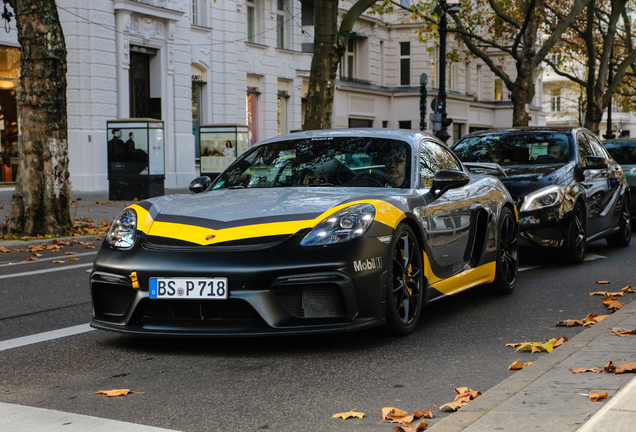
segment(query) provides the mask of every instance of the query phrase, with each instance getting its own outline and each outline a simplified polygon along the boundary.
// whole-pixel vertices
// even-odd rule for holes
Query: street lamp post
[[[440,55],[439,88],[438,92],[436,112],[441,114],[441,126],[440,130],[435,131],[435,136],[445,143],[451,137],[446,128],[454,121],[447,116],[446,107],[446,48],[447,26],[447,14],[459,11],[459,0],[440,0],[435,8],[435,12],[440,18],[439,30],[440,38]]]

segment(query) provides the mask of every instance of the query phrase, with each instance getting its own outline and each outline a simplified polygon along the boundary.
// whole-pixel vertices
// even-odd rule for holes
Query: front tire
[[[504,207],[501,212],[498,224],[498,244],[497,248],[495,277],[490,286],[492,292],[498,294],[510,294],[514,289],[516,285],[519,259],[519,234],[518,225],[512,212],[508,207]]]
[[[579,264],[584,261],[587,245],[585,207],[579,202],[574,207],[570,224],[568,243],[564,250],[566,261],[572,264]]]
[[[606,241],[609,246],[616,247],[626,247],[630,244],[631,238],[631,226],[630,203],[625,197],[622,204],[619,225],[619,231],[616,233],[606,238]]]
[[[408,225],[400,224],[397,229],[391,244],[391,251],[389,269],[388,286],[386,292],[386,328],[389,334],[403,336],[413,332],[421,315],[423,299],[423,257],[420,247],[413,231]]]

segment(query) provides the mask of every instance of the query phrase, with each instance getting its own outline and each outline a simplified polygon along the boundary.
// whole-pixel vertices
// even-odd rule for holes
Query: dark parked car
[[[345,331],[384,325],[393,335],[413,332],[425,304],[484,283],[501,293],[510,293],[516,285],[518,250],[518,226],[513,200],[498,178],[468,173],[453,153],[432,136],[409,131],[361,129],[306,132],[273,138],[254,146],[232,163],[213,183],[205,176],[191,183],[192,194],[153,198],[127,207],[115,221],[96,258],[90,280],[94,315],[91,324],[95,328],[126,333],[173,335],[268,335]]]
[[[636,138],[622,138],[618,139],[608,140],[604,141],[604,145],[614,160],[620,164],[622,168],[631,193],[631,213],[632,217],[636,217]]]
[[[483,131],[465,136],[452,147],[459,158],[472,170],[497,173],[517,204],[521,237],[533,245],[554,248],[562,248],[565,256],[570,262],[579,263],[583,261],[587,243],[604,237],[611,246],[627,246],[631,238],[630,213],[630,193],[623,171],[594,134],[584,128],[556,127],[538,127]]]

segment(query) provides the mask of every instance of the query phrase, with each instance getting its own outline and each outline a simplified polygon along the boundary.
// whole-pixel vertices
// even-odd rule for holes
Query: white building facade
[[[151,118],[163,120],[165,127],[165,188],[185,188],[199,172],[198,160],[202,152],[197,130],[204,125],[249,125],[250,145],[266,138],[302,129],[313,42],[313,6],[297,0],[123,0],[57,0],[66,41],[68,68],[67,82],[69,154],[72,189],[76,191],[99,191],[108,190],[106,122],[114,119]],[[429,52],[426,45],[418,42],[415,24],[402,24],[403,16],[396,12],[383,17],[364,15],[354,28],[354,33],[342,63],[334,101],[332,127],[379,127],[419,129],[419,80],[422,73],[428,74],[429,103],[437,93],[439,66],[436,46]],[[512,108],[506,88],[482,62],[472,61],[452,65],[448,74],[448,113],[455,120],[450,129],[451,142],[471,131],[496,127],[509,127],[512,122]],[[2,145],[0,183],[14,182],[17,168],[18,113],[15,97],[19,79],[19,47],[15,25],[12,21],[10,33],[0,33],[0,135]],[[530,107],[531,125],[545,124],[540,91]],[[345,0],[341,2],[342,13],[354,3]]]

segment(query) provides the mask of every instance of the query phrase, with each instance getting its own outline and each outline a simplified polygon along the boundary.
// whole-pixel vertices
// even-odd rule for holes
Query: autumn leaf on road
[[[53,260],[52,263],[64,263],[67,261],[61,260]]]
[[[620,327],[613,327],[608,330],[610,330],[610,334],[616,336],[625,337],[634,334],[636,334],[636,329],[630,330],[625,329]]]
[[[10,253],[11,251],[5,247],[4,246],[0,246],[0,253]]]
[[[631,363],[627,363],[616,366],[615,370],[614,371],[615,374],[621,374],[627,372],[636,372],[636,363],[630,362]]]
[[[597,401],[600,399],[606,399],[608,398],[608,394],[607,393],[595,392],[590,392],[588,395],[589,399],[592,401]]]
[[[376,411],[382,413],[382,421],[394,423],[399,423],[410,422],[414,419],[414,415],[409,415],[408,412],[402,410],[397,408],[391,407],[385,407],[380,410]]]
[[[145,394],[145,392],[136,392],[129,389],[116,389],[114,390],[103,391],[101,390],[94,393],[97,394],[103,394],[109,397],[125,396],[126,395],[130,393],[143,394]]]
[[[422,418],[426,418],[431,419],[433,418],[433,414],[430,408],[427,405],[427,411],[423,412],[414,411],[414,413],[415,417]]]
[[[510,370],[518,370],[523,369],[532,363],[533,362],[527,362],[520,364],[520,359],[519,359],[516,361],[507,368]]]
[[[579,373],[590,372],[599,373],[603,370],[597,367],[595,367],[593,368],[573,368],[567,369],[575,373]]]
[[[472,400],[481,395],[481,392],[470,389],[466,387],[455,388],[455,390],[458,394],[453,402],[448,403],[438,407],[439,406],[433,405],[440,410],[452,411],[456,411],[467,404]]]
[[[609,281],[597,281],[597,284],[611,284],[611,282]]]
[[[427,423],[423,420],[418,423],[403,423],[402,425],[396,426],[393,427],[394,430],[400,432],[398,431],[409,432],[415,432],[425,430],[427,426],[428,428],[428,423]]]
[[[610,315],[602,315],[600,316],[589,313],[588,316],[580,320],[574,320],[570,319],[562,321],[557,322],[556,326],[560,326],[564,325],[570,327],[575,325],[584,326],[591,326],[601,321]]]
[[[605,305],[608,311],[613,311],[618,310],[625,306],[625,304],[617,300],[611,295],[608,296],[601,300],[602,304]]]
[[[621,292],[626,293],[636,293],[636,289],[635,291],[631,285],[626,287],[625,286],[622,290],[621,288]]]
[[[364,413],[360,412],[354,412],[359,408],[353,408],[355,409],[348,412],[342,413],[338,413],[333,415],[332,418],[341,418],[345,420],[349,418],[362,418],[364,417]]]
[[[71,258],[70,256],[69,261],[75,261],[80,260],[80,258],[72,257]]]
[[[549,340],[544,338],[545,343],[535,342],[513,343],[509,343],[505,346],[512,346],[516,351],[523,350],[529,350],[533,353],[543,352],[541,351],[544,350],[547,352],[551,352],[555,348],[561,345],[566,341],[568,341],[568,337],[562,337],[558,338],[554,338]]]
[[[77,252],[65,252],[65,255],[77,255]]]

